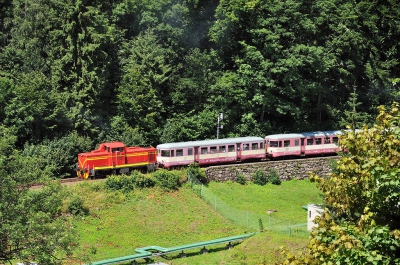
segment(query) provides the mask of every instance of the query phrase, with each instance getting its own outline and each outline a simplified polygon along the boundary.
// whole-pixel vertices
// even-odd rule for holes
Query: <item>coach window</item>
[[[338,137],[333,137],[333,143],[336,143],[334,144],[338,143]]]
[[[268,146],[273,147],[278,147],[278,141],[270,141],[270,145]]]
[[[175,150],[171,150],[171,157],[174,157],[175,156],[174,153]]]
[[[322,139],[320,138],[316,138],[316,145],[321,145],[322,141]]]
[[[177,148],[176,153],[177,158],[179,156],[183,156],[183,149],[178,149]]]
[[[217,147],[216,146],[212,146],[211,148],[210,146],[210,153],[217,153]]]
[[[307,139],[307,145],[313,145],[313,139]]]
[[[331,143],[330,138],[325,138],[324,143],[326,144],[330,144]]]
[[[285,140],[284,143],[284,147],[290,147],[290,140]]]
[[[228,152],[234,152],[235,150],[235,149],[234,145],[228,145]]]
[[[279,147],[282,147],[282,141],[279,141]]]
[[[161,150],[161,156],[164,157],[169,157],[170,155],[170,151],[168,150]]]
[[[260,149],[264,149],[264,143],[262,141],[260,144]]]
[[[258,143],[252,143],[252,150],[257,150],[258,148]]]
[[[202,147],[201,150],[201,154],[207,154],[207,147]]]
[[[219,152],[221,153],[225,153],[226,151],[226,146],[219,146]]]
[[[295,146],[299,146],[299,139],[295,139]]]
[[[192,148],[188,148],[188,155],[192,155],[193,153],[193,149]]]

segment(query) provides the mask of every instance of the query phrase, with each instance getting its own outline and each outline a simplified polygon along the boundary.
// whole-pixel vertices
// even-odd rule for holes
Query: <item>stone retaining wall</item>
[[[290,180],[295,178],[301,180],[309,177],[309,172],[313,172],[322,177],[326,177],[330,171],[330,167],[332,160],[336,160],[341,157],[323,157],[291,160],[275,161],[262,162],[254,163],[238,164],[219,166],[208,167],[206,170],[206,176],[211,181],[235,181],[238,174],[241,174],[245,176],[247,180],[250,180],[255,171],[260,170],[267,172],[268,173],[272,168],[276,171],[282,181]]]

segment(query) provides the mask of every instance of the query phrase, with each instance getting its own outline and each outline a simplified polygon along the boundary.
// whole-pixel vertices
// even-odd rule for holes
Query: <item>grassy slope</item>
[[[158,189],[136,190],[128,195],[120,193],[107,193],[99,189],[100,183],[84,183],[69,187],[73,193],[84,197],[90,209],[91,215],[77,220],[76,224],[79,230],[81,247],[77,255],[87,254],[93,261],[134,254],[134,249],[138,247],[155,245],[165,247],[175,246],[223,237],[242,234],[246,231],[230,223],[210,206],[192,192],[191,188],[183,187],[177,192],[167,193]],[[307,181],[290,181],[278,186],[269,185],[262,187],[255,185],[242,186],[235,183],[211,183],[209,188],[225,201],[235,207],[261,213],[270,208],[279,211],[273,214],[285,219],[296,217],[296,222],[306,222],[306,213],[300,206],[320,199],[314,184]],[[308,239],[267,232],[249,238],[231,250],[220,251],[224,246],[214,246],[207,255],[198,255],[199,249],[194,250],[185,258],[176,258],[178,255],[169,255],[165,258],[158,257],[154,261],[161,261],[170,264],[270,264],[276,261],[276,249],[281,245],[291,248],[303,247]]]

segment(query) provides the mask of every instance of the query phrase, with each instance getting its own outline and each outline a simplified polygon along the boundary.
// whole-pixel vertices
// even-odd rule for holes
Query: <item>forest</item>
[[[393,0],[380,1],[374,0],[268,0],[9,0],[0,0],[0,134],[3,143],[0,148],[7,157],[35,157],[35,163],[57,178],[69,177],[74,174],[77,153],[91,151],[99,142],[119,140],[128,145],[154,146],[160,143],[216,138],[218,114],[225,113],[218,137],[261,136],[276,133],[342,129],[348,124],[354,128],[372,124],[376,116],[378,105],[389,106],[395,101],[400,101],[400,45],[400,2]]]

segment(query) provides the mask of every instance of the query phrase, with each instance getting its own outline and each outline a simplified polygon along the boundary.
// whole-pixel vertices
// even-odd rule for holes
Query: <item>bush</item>
[[[201,183],[206,184],[208,182],[204,169],[200,168],[200,167],[198,163],[193,163],[189,165],[188,170],[190,172],[191,172],[193,176],[197,178]]]
[[[87,215],[89,212],[88,208],[84,206],[84,200],[80,197],[74,196],[68,204],[67,209],[68,213],[72,214],[73,215]]]
[[[154,187],[156,183],[155,182],[151,177],[148,177],[148,176],[137,171],[133,171],[131,174],[131,177],[135,187],[143,189],[144,188],[149,188]]]
[[[104,183],[104,187],[108,190],[114,190],[112,191],[121,190],[126,192],[131,191],[132,191],[134,187],[134,183],[133,178],[124,175],[118,176],[113,176],[115,175],[108,177]]]
[[[159,186],[164,189],[169,190],[176,190],[180,187],[179,177],[178,175],[173,173],[170,171],[163,169],[161,169],[153,173],[153,176],[158,186]]]
[[[260,185],[266,185],[267,181],[268,181],[267,176],[265,172],[260,170],[256,170],[252,176],[252,180],[255,184]]]
[[[268,182],[275,185],[279,185],[281,184],[281,180],[279,175],[276,170],[272,169],[271,169],[268,174],[267,178]]]
[[[245,185],[247,181],[246,177],[242,174],[238,174],[236,178],[236,182],[242,185]]]

